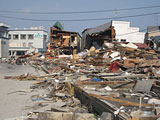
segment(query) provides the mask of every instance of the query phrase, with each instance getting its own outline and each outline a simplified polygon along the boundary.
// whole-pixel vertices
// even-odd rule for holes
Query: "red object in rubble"
[[[110,70],[113,72],[118,72],[118,71],[120,67],[118,62],[113,62],[110,66]]]
[[[50,56],[49,59],[53,59],[55,58]]]

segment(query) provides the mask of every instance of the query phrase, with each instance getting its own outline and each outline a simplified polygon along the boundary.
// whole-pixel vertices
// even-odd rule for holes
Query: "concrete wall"
[[[8,29],[10,26],[6,24],[2,23],[0,23],[0,58],[4,58],[8,57],[9,53],[9,48],[8,33]]]
[[[122,39],[124,39],[127,41],[125,42],[140,43],[144,43],[145,33],[143,32],[139,32],[139,28],[137,27],[130,27],[130,22],[120,21],[112,21],[112,27],[113,25],[116,33],[116,40],[117,38],[118,42],[121,42]]]
[[[0,58],[5,58],[9,56],[9,41],[6,39],[0,38],[0,44],[1,42],[0,47]]]

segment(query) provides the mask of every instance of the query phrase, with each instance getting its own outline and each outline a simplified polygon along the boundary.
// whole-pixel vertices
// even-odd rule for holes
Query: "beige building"
[[[149,26],[147,30],[146,38],[145,41],[148,45],[150,47],[153,49],[160,50],[160,26]]]
[[[147,30],[147,39],[150,40],[151,40],[151,38],[156,36],[160,36],[160,26],[149,26]]]

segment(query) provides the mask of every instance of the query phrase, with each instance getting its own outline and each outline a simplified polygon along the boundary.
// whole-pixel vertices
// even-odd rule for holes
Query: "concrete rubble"
[[[77,53],[69,55],[52,55],[52,59],[49,54],[43,56],[39,53],[30,53],[30,54],[18,57],[11,57],[5,60],[5,62],[12,64],[30,65],[36,69],[44,71],[47,74],[39,75],[34,75],[26,73],[18,76],[4,76],[5,79],[21,80],[22,81],[27,80],[31,80],[36,82],[30,86],[30,90],[37,90],[39,91],[44,90],[40,94],[31,96],[31,99],[33,103],[32,106],[27,106],[35,109],[24,118],[24,119],[29,120],[93,120],[97,119],[102,120],[155,120],[160,117],[160,80],[159,82],[160,74],[160,56],[159,52],[153,50],[147,49],[139,49],[134,46],[129,44],[125,45],[121,43],[114,43],[107,47],[97,49],[93,46],[88,50],[84,50],[84,52]]]

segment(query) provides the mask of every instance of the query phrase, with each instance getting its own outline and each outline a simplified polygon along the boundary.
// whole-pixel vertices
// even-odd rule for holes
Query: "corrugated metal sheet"
[[[91,28],[84,30],[83,34],[85,32],[90,35],[94,34],[92,33],[97,33],[102,32],[111,27],[111,22],[105,24],[95,27],[96,28]]]
[[[153,80],[143,80],[141,81],[137,81],[137,82],[134,88],[134,91],[137,92],[149,93],[151,89],[153,82]]]

